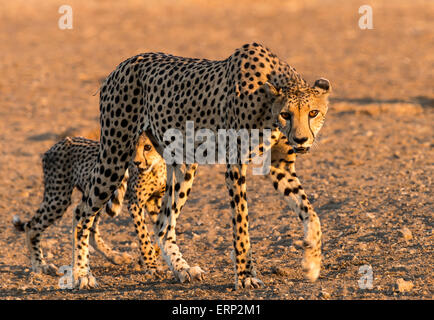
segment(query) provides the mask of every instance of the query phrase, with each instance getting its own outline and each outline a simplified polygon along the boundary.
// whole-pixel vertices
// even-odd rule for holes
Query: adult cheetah
[[[44,177],[44,196],[40,207],[29,221],[24,223],[16,216],[12,221],[18,230],[26,232],[26,242],[30,255],[33,271],[37,273],[57,274],[57,269],[55,265],[46,263],[40,244],[40,239],[44,230],[56,221],[61,218],[71,202],[72,191],[75,187],[83,193],[88,188],[91,171],[97,160],[99,146],[99,142],[79,137],[68,137],[54,145],[44,154],[42,158]],[[157,255],[148,233],[144,218],[145,208],[153,223],[157,222],[156,215],[160,212],[161,200],[165,192],[166,174],[165,163],[146,136],[142,134],[137,144],[134,156],[126,172],[122,183],[106,206],[107,213],[113,216],[118,214],[121,209],[124,198],[128,199],[128,208],[134,222],[136,232],[140,242],[141,261],[147,272],[158,276],[160,270],[157,265]],[[114,251],[105,244],[100,235],[98,227],[98,220],[100,216],[100,211],[94,221],[91,230],[91,245],[107,259],[115,264],[128,263],[133,259],[127,254]]]
[[[272,151],[270,171],[274,186],[286,199],[303,222],[305,251],[302,264],[307,278],[313,281],[319,276],[321,256],[321,231],[319,219],[309,202],[295,172],[295,154],[308,151],[323,123],[328,106],[328,97],[331,87],[328,80],[319,78],[311,88],[295,70],[262,45],[253,42],[239,48],[227,59],[219,61],[187,58],[161,53],[144,53],[125,60],[106,78],[100,89],[100,113],[101,135],[98,161],[93,169],[89,190],[84,194],[83,201],[75,208],[75,218],[77,222],[75,253],[77,259],[75,264],[76,286],[80,288],[91,288],[97,284],[89,269],[88,244],[93,221],[97,213],[118,187],[134,151],[134,146],[142,129],[162,156],[171,142],[164,134],[170,129],[175,129],[183,134],[186,142],[189,138],[186,134],[188,121],[192,121],[198,130],[207,129],[217,136],[220,129],[233,130],[272,129],[271,140],[263,139],[258,152]],[[159,229],[157,240],[164,258],[177,278],[182,282],[196,278],[201,279],[203,271],[198,267],[191,268],[183,258],[176,243],[175,227],[176,219],[190,192],[197,163],[167,163],[167,187],[157,225]],[[241,160],[245,152],[238,141],[238,154],[236,163],[227,162],[226,181],[233,211],[233,237],[235,272],[235,287],[259,287],[262,283],[257,277],[252,261],[248,227],[248,215],[246,191],[246,178],[247,164]],[[199,142],[195,141],[192,153],[198,150]]]

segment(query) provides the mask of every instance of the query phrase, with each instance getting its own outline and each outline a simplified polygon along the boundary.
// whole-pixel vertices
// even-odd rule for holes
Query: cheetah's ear
[[[314,84],[313,88],[317,89],[320,94],[326,94],[328,95],[331,91],[331,86],[330,81],[324,78],[319,78],[321,79],[316,80]]]
[[[268,96],[274,99],[275,98],[276,98],[282,94],[282,89],[278,89],[269,82],[268,81],[264,83],[264,88]]]

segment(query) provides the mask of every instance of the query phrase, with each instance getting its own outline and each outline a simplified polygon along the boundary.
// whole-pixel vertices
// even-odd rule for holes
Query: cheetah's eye
[[[286,112],[282,112],[281,114],[280,112],[280,116],[284,119],[286,120],[290,119],[290,114]]]
[[[309,113],[309,117],[313,118],[317,116],[319,112],[318,110],[311,110]]]
[[[144,151],[150,151],[152,148],[152,146],[147,144],[147,145],[144,146]]]

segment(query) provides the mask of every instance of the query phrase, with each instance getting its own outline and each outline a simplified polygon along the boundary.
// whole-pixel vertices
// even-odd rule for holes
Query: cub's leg
[[[62,217],[67,208],[70,204],[70,199],[66,199],[57,201],[48,201],[44,196],[44,201],[38,210],[37,210],[35,215],[31,220],[24,224],[24,230],[26,233],[26,244],[30,253],[30,257],[32,266],[32,271],[36,273],[42,273],[52,275],[57,275],[57,267],[53,264],[47,264],[44,258],[40,242],[41,235],[49,226]]]
[[[123,264],[127,264],[131,263],[133,259],[128,253],[124,252],[119,252],[107,246],[101,237],[99,230],[99,223],[101,216],[101,211],[99,211],[95,217],[92,228],[90,230],[90,237],[89,242],[92,247],[98,252],[104,256],[107,260],[114,264],[118,265]]]
[[[157,221],[159,213],[160,213],[165,190],[162,190],[161,193],[155,194],[152,195],[145,203],[145,205],[146,211],[149,217],[152,224],[153,225],[155,225]],[[156,236],[155,234],[152,240],[155,249],[155,253],[157,257],[160,256],[161,252],[156,240]]]
[[[134,159],[135,165],[130,165],[126,173],[128,180],[124,179],[120,188],[117,189],[112,197],[111,202],[121,205],[123,201],[113,201],[120,195],[123,200],[124,194],[128,202],[128,210],[134,222],[135,230],[139,240],[141,254],[140,261],[141,265],[145,267],[147,274],[160,276],[161,271],[157,266],[157,259],[158,255],[152,244],[145,222],[144,211],[145,206],[151,218],[154,217],[153,223],[155,223],[156,217],[160,210],[161,206],[161,197],[155,189],[153,185],[155,177],[153,173],[143,169],[139,166],[146,163],[147,159],[142,157],[142,152],[144,154],[142,136],[139,140]],[[146,169],[150,170],[148,166]]]
[[[32,219],[23,224],[18,217],[15,217],[13,222],[16,228],[21,231],[25,231],[26,235],[26,244],[28,248],[33,272],[53,275],[57,275],[57,267],[53,264],[47,264],[44,258],[40,241],[41,236],[45,229],[61,218],[68,207],[71,203],[71,196],[73,189],[73,185],[69,178],[69,173],[61,170],[53,160],[57,157],[62,158],[62,155],[47,152],[44,156],[43,161],[44,183],[44,194],[42,203]]]
[[[141,263],[145,268],[145,270],[148,274],[158,276],[162,273],[162,271],[157,262],[158,256],[157,252],[154,247],[151,239],[147,229],[144,214],[144,209],[141,201],[137,199],[131,199],[128,205],[128,209],[133,219],[136,233],[138,237],[140,243],[141,259]],[[149,201],[146,205],[147,210],[152,210],[152,212],[161,208],[153,205],[155,205],[154,201]]]
[[[306,278],[314,282],[318,277],[320,272],[321,256],[321,229],[319,217],[315,212],[307,197],[295,172],[295,166],[296,154],[283,135],[278,143],[272,147],[271,160],[270,177],[273,183],[274,188],[280,192],[284,197],[286,201],[294,212],[298,215],[303,224],[304,236],[304,255],[302,265]]]

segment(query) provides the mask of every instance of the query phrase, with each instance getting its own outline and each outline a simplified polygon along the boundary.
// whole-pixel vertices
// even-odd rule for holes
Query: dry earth
[[[373,8],[374,30],[360,30],[358,26],[360,1],[144,1],[70,1],[74,17],[72,30],[60,30],[57,26],[59,7],[67,1],[20,1],[3,2],[0,14],[0,164],[0,299],[433,299],[433,228],[434,18],[434,3],[430,1],[369,1]],[[308,283],[303,278],[300,265],[302,226],[264,177],[250,175],[248,181],[249,209],[253,250],[258,272],[267,287],[250,291],[233,291],[233,268],[229,255],[231,248],[231,214],[224,182],[223,167],[200,167],[194,189],[178,223],[179,244],[187,260],[207,270],[207,278],[201,283],[178,284],[169,272],[166,278],[159,280],[146,278],[137,265],[113,266],[94,253],[90,259],[101,288],[88,291],[59,290],[57,277],[31,274],[23,236],[13,229],[11,221],[13,215],[30,218],[40,203],[43,190],[40,155],[64,135],[85,135],[91,137],[98,131],[98,95],[94,95],[101,81],[124,59],[140,52],[161,51],[179,55],[215,59],[227,58],[236,47],[251,41],[264,43],[300,72],[310,82],[321,76],[329,78],[334,88],[330,110],[317,146],[310,154],[300,157],[297,166],[299,176],[322,221],[323,237],[323,266],[320,278],[316,283]],[[47,230],[42,242],[49,261],[60,266],[70,264],[72,206],[60,222]],[[105,216],[101,227],[105,239],[115,248],[139,255],[131,220],[126,211],[115,220]],[[365,265],[373,268],[373,289],[359,289],[359,268]]]

